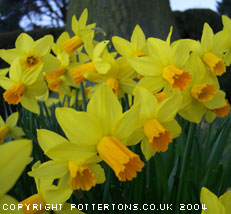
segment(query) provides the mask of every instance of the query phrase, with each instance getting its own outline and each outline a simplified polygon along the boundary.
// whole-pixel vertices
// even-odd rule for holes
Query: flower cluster
[[[182,39],[171,42],[172,27],[166,41],[154,37],[146,38],[141,28],[136,26],[129,41],[117,36],[112,37],[113,51],[107,40],[101,42],[94,40],[94,24],[87,25],[88,12],[85,8],[78,21],[74,15],[71,23],[74,36],[70,38],[67,32],[62,33],[55,44],[52,35],[47,35],[35,42],[27,33],[20,34],[16,41],[14,49],[6,50],[0,50],[0,55],[10,66],[0,78],[0,86],[5,89],[3,96],[6,103],[15,105],[20,103],[26,109],[36,114],[40,114],[39,102],[44,102],[48,107],[50,103],[62,102],[66,106],[65,97],[70,97],[68,107],[57,107],[55,113],[58,122],[66,136],[46,129],[37,129],[37,135],[38,143],[44,153],[50,160],[43,163],[39,161],[34,164],[29,175],[35,178],[38,193],[19,203],[23,205],[29,203],[40,204],[43,208],[45,204],[64,203],[69,199],[74,190],[81,190],[88,191],[96,185],[104,183],[106,178],[101,162],[105,162],[114,172],[119,181],[130,181],[136,177],[138,172],[142,171],[145,163],[158,152],[164,152],[168,150],[168,145],[181,134],[181,128],[176,119],[177,114],[189,121],[195,123],[200,123],[204,116],[208,122],[212,122],[216,117],[225,117],[230,109],[225,92],[221,90],[217,77],[225,73],[227,68],[231,63],[231,20],[225,16],[222,17],[224,27],[222,31],[215,34],[209,25],[205,22],[202,34],[201,41]],[[5,184],[7,175],[13,172],[12,182],[1,190],[0,197],[6,198],[5,192],[10,189],[28,162],[32,144],[25,140],[4,143],[0,148],[0,153],[5,153],[1,157],[0,171],[4,174],[1,179],[0,185]],[[15,127],[19,115],[16,113],[8,118],[6,124],[0,117],[0,144],[8,136],[18,138],[24,135],[22,128]],[[17,153],[17,165],[9,164],[10,158],[13,154],[6,152],[10,146],[12,151]],[[139,144],[144,158],[134,152],[130,147]],[[75,98],[78,99],[77,105],[82,107],[74,110]],[[57,99],[49,97],[55,93],[59,95]],[[120,104],[126,100],[125,110]],[[4,168],[5,162],[9,165],[7,169]],[[58,181],[57,185],[52,184],[54,180]],[[24,213],[33,213],[29,212],[25,208]]]

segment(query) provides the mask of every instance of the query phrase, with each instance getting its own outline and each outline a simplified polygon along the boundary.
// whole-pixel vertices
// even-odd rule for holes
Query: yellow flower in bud
[[[106,136],[101,139],[97,146],[97,149],[101,158],[113,169],[116,175],[120,181],[122,181],[131,180],[137,176],[137,172],[140,172],[144,165],[144,163],[140,160],[139,156],[128,149],[120,140],[113,136]]]

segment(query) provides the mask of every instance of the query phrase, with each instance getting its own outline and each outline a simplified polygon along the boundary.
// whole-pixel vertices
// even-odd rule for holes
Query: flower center
[[[162,151],[163,152],[167,151],[168,147],[168,144],[172,142],[172,140],[171,133],[167,130],[155,119],[150,119],[152,120],[147,120],[144,125],[144,132],[148,139],[149,139],[149,143],[151,144],[152,148],[158,151],[158,152]]]
[[[219,58],[214,54],[210,52],[208,52],[204,54],[203,59],[204,63],[209,67],[214,75],[216,75],[220,76],[224,73],[226,72],[226,67],[223,60]]]
[[[144,165],[145,164],[141,161],[139,156],[131,151],[119,140],[116,137],[112,136],[107,136],[102,138],[97,146],[97,149],[100,156],[114,171],[119,180],[122,181],[131,180],[137,176],[137,171],[140,172]]]
[[[66,53],[71,56],[74,52],[77,49],[83,45],[83,41],[76,35],[75,36],[71,38],[66,41],[63,42],[62,45],[63,48]]]
[[[30,55],[28,55],[25,60],[24,63],[25,67],[28,68],[29,68],[39,63],[40,61],[38,56]]]
[[[80,165],[70,161],[69,163],[70,179],[70,185],[73,190],[75,190],[79,189],[87,191],[91,189],[91,187],[95,186],[96,184],[97,179],[94,174],[90,168],[88,164]]]
[[[26,214],[41,214],[45,212],[45,207],[46,203],[43,198],[40,194],[35,194],[22,201],[19,203],[23,205],[22,210],[23,208],[23,213]]]
[[[216,94],[216,89],[214,85],[210,84],[196,84],[198,85],[194,85],[191,90],[191,93],[194,98],[202,102],[205,102],[213,99]]]
[[[3,143],[9,132],[9,128],[7,126],[3,126],[1,127],[0,128],[0,144]]]
[[[75,84],[77,84],[83,81],[84,79],[85,81],[84,73],[89,72],[96,72],[95,66],[94,66],[93,62],[88,62],[70,70],[70,74]]]
[[[217,117],[223,117],[227,116],[230,110],[230,105],[227,99],[226,100],[226,105],[225,106],[220,108],[214,109],[211,111],[215,113]]]
[[[3,96],[6,102],[8,102],[8,104],[17,104],[21,101],[21,97],[24,93],[26,89],[25,85],[22,83],[15,83],[11,88],[4,92]]]
[[[180,89],[182,91],[188,87],[190,82],[192,81],[192,76],[187,72],[180,69],[173,65],[168,65],[170,66],[165,67],[162,76],[163,74],[163,77],[167,82],[171,84],[172,88],[176,89]]]
[[[116,96],[118,95],[118,89],[119,83],[117,79],[113,77],[111,77],[106,80],[106,84],[110,86],[111,87],[113,91]]]

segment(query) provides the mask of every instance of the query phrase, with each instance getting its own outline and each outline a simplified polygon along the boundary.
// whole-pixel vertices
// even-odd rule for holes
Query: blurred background
[[[204,22],[207,22],[212,28],[216,32],[222,29],[221,15],[231,16],[231,0],[147,0],[143,1],[137,0],[47,0],[0,0],[0,49],[5,49],[14,48],[15,41],[20,32],[27,31],[35,40],[47,34],[52,34],[55,39],[65,30],[71,34],[71,19],[74,13],[78,18],[84,8],[88,8],[89,14],[88,23],[97,23],[97,26],[107,33],[106,38],[109,39],[113,36],[116,35],[129,39],[136,24],[139,24],[147,37],[157,37],[162,39],[166,39],[171,25],[173,28],[173,33],[172,40],[183,38],[190,38],[200,40]],[[230,79],[230,71],[221,77],[221,86],[226,92],[230,99],[231,90],[229,86]],[[0,69],[8,66],[2,61],[0,61]]]

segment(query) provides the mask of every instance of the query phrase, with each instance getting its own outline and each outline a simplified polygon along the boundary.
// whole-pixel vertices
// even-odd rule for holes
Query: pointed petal
[[[129,137],[135,130],[139,121],[140,113],[140,104],[133,106],[130,110],[126,111],[123,115],[117,122],[112,132],[113,136],[115,136],[123,142],[126,143],[126,141]]]
[[[34,45],[34,51],[35,55],[39,56],[43,56],[48,54],[53,44],[53,36],[51,35],[47,35],[42,38],[36,41]]]
[[[212,100],[205,102],[205,106],[210,109],[222,108],[223,107],[226,105],[225,96],[226,96],[225,92],[224,92],[221,90],[219,90],[216,95]]]
[[[12,114],[7,118],[6,123],[6,125],[10,128],[14,128],[12,127],[16,126],[18,119],[18,112],[16,112]]]
[[[4,50],[6,49],[1,49],[0,52],[0,57],[9,64],[13,64],[12,63],[16,58],[21,56],[20,52],[18,50],[14,49]]]
[[[201,44],[204,51],[208,51],[212,49],[214,42],[213,40],[214,38],[213,30],[211,28],[207,23],[205,23],[203,29],[201,41]]]
[[[99,124],[97,120],[96,119],[85,112],[79,112],[73,109],[69,108],[57,108],[56,111],[56,117],[65,134],[70,141],[76,144],[85,145],[96,145],[100,139],[101,137],[101,129]]]
[[[133,47],[135,51],[142,51],[146,45],[146,39],[144,34],[142,30],[139,25],[136,25],[132,34],[131,38],[131,42]]]
[[[15,139],[20,138],[25,135],[25,134],[22,128],[20,127],[15,127],[11,129],[9,135],[10,137]]]
[[[162,123],[162,124],[166,130],[167,129],[169,131],[170,131],[172,139],[176,138],[177,137],[181,134],[182,130],[180,126],[176,120],[175,119],[168,122],[164,123]]]
[[[40,110],[36,99],[35,98],[35,97],[28,96],[25,94],[24,94],[21,99],[21,103],[23,107],[32,112],[36,114],[39,114]]]
[[[127,56],[128,57],[133,55],[134,51],[130,42],[120,37],[116,36],[115,36],[113,37],[112,38],[112,42],[116,50],[119,54],[123,56]]]
[[[0,158],[1,156],[0,167],[1,172],[0,181],[0,196],[4,195],[16,182],[22,172],[28,163],[29,159],[32,149],[32,144],[30,140],[17,140],[6,143],[0,146]]]
[[[231,193],[229,189],[226,193],[219,197],[220,202],[222,203],[226,210],[227,214],[231,211],[231,202],[230,204],[231,200]]]
[[[67,139],[66,139],[60,135],[59,135],[54,132],[44,129],[38,129],[37,132],[37,136],[39,144],[43,151],[45,152],[51,148],[59,144],[68,142]]]
[[[33,41],[32,37],[25,33],[21,33],[17,38],[16,43],[15,41],[15,46],[17,50],[21,50],[20,51],[25,53],[29,53],[31,49],[32,49],[34,44],[34,39]]]
[[[104,135],[110,133],[115,123],[120,117],[122,114],[122,108],[117,98],[112,91],[112,90],[108,85],[103,85],[99,87],[98,88],[89,102],[87,108],[87,112],[94,115],[97,118],[104,130]]]
[[[138,82],[137,87],[141,87],[145,88],[151,92],[154,93],[156,93],[162,90],[160,89],[163,89],[164,85],[164,81],[162,77],[163,76],[153,77],[148,77],[148,76],[143,78]]]
[[[152,148],[147,138],[145,136],[145,138],[141,143],[141,150],[145,157],[146,161],[150,160],[149,159],[155,155],[156,151],[156,150]]]
[[[94,174],[97,179],[97,184],[101,184],[105,182],[106,179],[104,169],[98,164],[93,164],[89,165],[89,166],[91,170],[92,170]]]
[[[103,41],[96,45],[96,46],[93,51],[93,60],[100,57],[101,53],[102,54],[106,47],[109,42],[110,41],[107,40]]]
[[[3,89],[8,90],[14,83],[14,81],[6,77],[0,77],[0,85]]]

